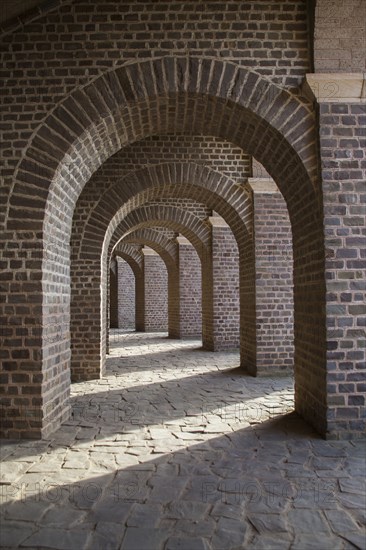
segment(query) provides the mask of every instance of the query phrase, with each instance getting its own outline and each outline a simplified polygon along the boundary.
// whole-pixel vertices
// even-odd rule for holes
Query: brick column
[[[109,316],[110,328],[119,328],[118,319],[118,264],[116,258],[112,258],[110,266],[109,283]]]
[[[365,347],[366,232],[365,213],[366,195],[365,191],[366,171],[366,81],[363,74],[323,74],[307,75],[307,80],[319,105],[320,147],[324,212],[325,242],[326,320],[327,342],[326,360],[327,374],[327,438],[346,439],[364,437],[366,425],[365,395],[366,389]]]
[[[227,349],[238,349],[240,344],[240,316],[239,293],[239,257],[237,243],[230,228],[221,217],[214,216],[209,218],[212,228],[212,252],[211,256],[212,278],[210,282],[210,266],[206,265],[203,271],[204,275],[202,279],[203,289],[203,298],[209,301],[207,294],[211,295],[211,303],[206,303],[206,312],[208,316],[212,315],[212,319],[207,319],[203,340],[204,347],[217,351]]]
[[[135,276],[132,269],[126,261],[121,258],[117,258],[118,268],[118,327],[121,329],[135,329],[136,307]]]
[[[161,257],[155,251],[145,246],[142,250],[144,257],[144,283],[145,305],[145,324],[144,328],[146,332],[163,331],[168,331],[168,276],[166,267]]]
[[[201,263],[197,253],[190,241],[182,236],[177,237],[178,244],[179,270],[180,304],[180,338],[197,336],[201,336],[202,332],[202,301],[201,268]]]
[[[256,356],[255,375],[268,374],[287,371],[293,372],[294,354],[294,342],[293,319],[294,313],[293,290],[293,266],[292,233],[287,206],[283,197],[273,180],[269,178],[249,178],[248,182],[252,190],[253,196],[255,250],[256,306]]]

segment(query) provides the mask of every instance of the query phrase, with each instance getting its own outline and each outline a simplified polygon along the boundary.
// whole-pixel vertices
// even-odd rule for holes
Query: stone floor
[[[323,441],[293,413],[293,388],[291,379],[255,379],[245,376],[238,367],[239,356],[234,354],[203,352],[198,341],[171,341],[161,334],[115,333],[112,337],[107,376],[102,380],[72,385],[72,418],[46,441],[3,442],[1,469],[1,548],[128,550],[228,550],[232,549],[307,550],[365,549],[365,446],[361,443]]]

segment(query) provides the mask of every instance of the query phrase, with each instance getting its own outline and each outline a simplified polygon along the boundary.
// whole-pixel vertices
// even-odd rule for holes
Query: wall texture
[[[315,72],[325,73],[340,72],[364,72],[366,68],[366,2],[362,0],[321,0],[317,2],[315,13],[314,56]]]
[[[366,241],[365,207],[366,203],[365,183],[366,179],[366,104],[328,104],[324,103],[320,107],[322,174],[323,181],[326,243],[326,271],[327,301],[326,305],[329,316],[327,320],[328,402],[329,434],[333,437],[352,437],[365,432],[365,393],[366,389],[365,380],[366,369],[365,354],[365,327],[366,309],[365,305]]]
[[[144,278],[145,300],[145,332],[152,332],[157,331],[160,332],[168,332],[168,279],[166,267],[162,259],[159,255],[149,250],[144,253]]]
[[[254,208],[254,223],[256,266],[256,298],[257,326],[256,336],[257,342],[257,373],[270,374],[277,372],[293,372],[294,359],[293,304],[293,263],[291,227],[286,204],[281,194],[270,184],[262,185],[254,180],[253,188]]]
[[[180,303],[180,338],[195,336],[201,336],[202,330],[202,296],[201,273],[201,263],[196,251],[190,243],[181,242],[179,245],[179,281],[180,291],[179,295]]]
[[[118,329],[135,329],[135,276],[130,266],[125,260],[119,259],[118,262]]]

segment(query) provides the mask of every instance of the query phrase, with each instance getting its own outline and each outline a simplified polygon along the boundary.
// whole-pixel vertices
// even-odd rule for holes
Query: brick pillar
[[[119,328],[118,319],[118,266],[116,258],[112,258],[110,266],[109,285],[109,314],[110,328]]]
[[[201,336],[202,332],[202,305],[201,270],[201,262],[195,249],[189,240],[184,237],[177,236],[179,260],[179,276],[180,298],[180,337],[183,338],[197,336]]]
[[[347,74],[317,74],[307,75],[307,81],[319,105],[320,155],[321,159],[325,239],[326,329],[326,370],[327,438],[348,439],[364,437],[366,426],[365,396],[366,388],[365,334],[366,318],[365,296],[366,282],[366,225],[365,221],[366,207],[365,183],[366,179],[366,80],[362,73]]]
[[[101,307],[101,279],[100,256],[89,260],[73,259],[71,266],[71,315],[70,324],[71,346],[71,381],[77,381],[97,379],[104,374],[105,362],[104,353],[101,347],[102,332]],[[107,302],[104,303],[105,310],[104,317],[108,317]]]
[[[205,262],[202,281],[203,286],[204,314],[213,318],[205,320],[203,328],[203,344],[205,348],[217,351],[225,349],[238,349],[240,344],[240,317],[239,294],[239,257],[237,243],[230,228],[223,219],[217,216],[209,217],[212,228],[212,246],[211,263],[212,271],[210,275],[210,264]]]
[[[117,259],[118,265],[118,327],[121,329],[135,329],[136,307],[135,276],[131,267],[125,260],[119,258]]]
[[[142,268],[134,270],[135,278],[135,330],[143,332],[145,331],[145,287],[144,280],[143,265]]]
[[[145,326],[144,328],[146,332],[163,331],[168,331],[168,276],[166,267],[161,257],[155,251],[145,246],[142,250],[144,257],[144,283],[145,305]]]
[[[366,140],[366,104],[346,103],[322,103],[320,107],[321,152],[323,187],[326,260],[325,264],[327,296],[326,300],[327,324],[327,379],[328,401],[328,437],[342,438],[361,437],[365,432],[366,424],[365,401],[366,381],[365,356],[365,296],[366,238],[365,210],[366,197],[365,188],[366,174],[365,155]]]
[[[288,371],[293,373],[294,353],[294,342],[293,319],[294,313],[293,290],[293,270],[292,231],[287,206],[283,197],[273,180],[269,178],[249,178],[248,182],[253,192],[255,254],[256,300],[256,369],[252,374],[257,375]]]

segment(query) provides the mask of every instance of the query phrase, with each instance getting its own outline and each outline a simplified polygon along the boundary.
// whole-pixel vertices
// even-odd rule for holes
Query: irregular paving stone
[[[215,530],[216,526],[216,522],[210,518],[206,518],[198,521],[196,520],[189,520],[181,519],[176,521],[174,527],[174,534],[178,534],[181,532],[187,534],[191,536],[197,536],[211,538],[212,534]]]
[[[17,482],[17,481],[25,471],[29,469],[29,464],[25,463],[17,462],[2,462],[0,467],[1,477],[1,484],[11,484]]]
[[[291,540],[282,537],[277,534],[275,536],[271,536],[267,535],[263,536],[256,535],[250,542],[250,546],[247,547],[251,550],[290,550],[292,547]],[[321,550],[326,550],[325,548]]]
[[[124,524],[129,514],[130,514],[133,503],[127,502],[121,502],[114,498],[111,497],[100,500],[93,508],[88,516],[88,520],[95,522],[110,522]]]
[[[126,529],[121,548],[121,550],[152,550],[150,549],[158,550],[162,549],[163,545],[169,536],[169,534],[165,529],[151,528],[139,528],[129,527]]]
[[[346,539],[345,540],[350,542],[353,546],[359,550],[365,550],[366,548],[366,532],[364,528],[360,533],[360,531],[356,533],[354,532],[347,533],[347,532],[341,534],[342,538]]]
[[[67,526],[71,527],[75,524],[80,523],[86,518],[87,512],[78,510],[72,507],[67,508],[64,506],[52,506],[44,515],[39,521],[40,525],[62,527]]]
[[[225,517],[233,519],[239,519],[243,518],[244,511],[242,507],[238,505],[234,506],[226,504],[220,502],[216,503],[210,513],[211,517]]]
[[[365,497],[366,493],[366,482],[364,477],[356,477],[352,479],[351,478],[339,479],[339,485],[342,492],[349,493],[357,494]],[[366,475],[366,470],[365,473]]]
[[[26,539],[30,536],[35,529],[35,526],[31,524],[27,524],[23,522],[7,522],[1,521],[0,538],[0,547],[3,548],[5,547],[16,548]]]
[[[80,529],[74,528],[70,531],[65,529],[61,529],[44,527],[32,535],[22,542],[22,547],[29,548],[40,548],[44,547],[57,550],[66,550],[83,548],[85,546],[89,533],[89,529]]]
[[[284,515],[276,514],[259,514],[251,515],[251,513],[248,517],[249,520],[255,528],[260,534],[267,533],[285,533],[288,531],[288,527],[286,523]]]
[[[363,532],[359,526],[366,521],[364,502],[365,452],[361,442],[323,442],[298,416],[282,414],[293,405],[292,382],[289,378],[273,379],[254,379],[237,374],[238,354],[197,352],[198,343],[169,340],[160,336],[130,333],[111,346],[106,378],[73,385],[71,389],[74,409],[74,421],[63,425],[49,440],[42,442],[14,442],[4,454],[6,469],[11,477],[1,488],[2,527],[12,548],[41,527],[61,534],[65,531],[78,533],[79,539],[69,540],[70,550],[79,550],[83,532],[88,529],[87,548],[129,547],[162,550],[167,540],[172,544],[181,544],[189,539],[211,544],[212,549],[264,548],[268,550],[287,549],[295,537],[294,548],[303,550],[302,545],[313,550],[350,549],[362,543]],[[16,518],[21,515],[24,488],[27,522],[11,520],[7,514],[10,509]],[[32,491],[39,483],[41,487],[40,503],[36,502]],[[27,546],[35,549],[39,545],[31,541]],[[122,346],[133,343],[133,348]]]
[[[323,534],[318,534],[314,529],[314,533],[311,535],[306,535],[302,534],[298,536],[294,540],[291,545],[291,550],[312,550],[316,549],[333,550],[343,550],[344,548],[343,542],[341,539],[337,539],[333,537],[326,536]]]
[[[160,476],[154,476],[151,481],[152,489],[149,497],[151,501],[165,502],[169,502],[179,498],[184,488],[187,483],[187,478],[176,478],[172,477],[172,478]]]
[[[48,509],[53,505],[49,502],[45,502],[33,501],[28,498],[28,499],[17,501],[11,504],[6,508],[5,517],[11,520],[19,520],[35,522],[39,522]],[[38,499],[39,495],[35,497]]]
[[[163,515],[163,511],[161,506],[157,504],[153,504],[149,503],[144,504],[136,503],[133,507],[129,516],[126,523],[128,527],[156,527],[159,521]]]
[[[325,514],[330,525],[332,530],[336,533],[341,535],[346,532],[357,532],[358,526],[349,514],[343,510],[342,511],[338,510],[326,510]]]
[[[179,519],[187,519],[198,520],[204,516],[209,508],[206,504],[202,503],[193,502],[185,501],[176,501],[169,504],[164,514],[166,518]]]
[[[119,548],[121,544],[125,531],[124,526],[110,522],[99,522],[96,527],[95,531],[92,532],[91,539],[87,546],[87,550],[115,550]]]
[[[243,544],[245,536],[242,532],[233,532],[221,529],[218,529],[213,536],[211,541],[212,549],[215,550],[219,550],[235,548],[243,548]]]
[[[184,538],[180,537],[171,537],[167,542],[164,550],[210,550],[211,546],[208,541],[202,538],[196,538],[188,537]]]
[[[305,509],[303,510],[290,510],[288,514],[288,520],[290,527],[295,533],[300,534],[311,534],[315,532],[320,534],[325,533],[329,533],[329,528],[323,516],[320,512],[316,510],[311,510]]]
[[[218,524],[218,529],[221,531],[229,531],[237,533],[243,533],[243,534],[247,531],[248,525],[248,523],[244,520],[240,520],[229,518],[228,518],[223,517],[219,519]]]

